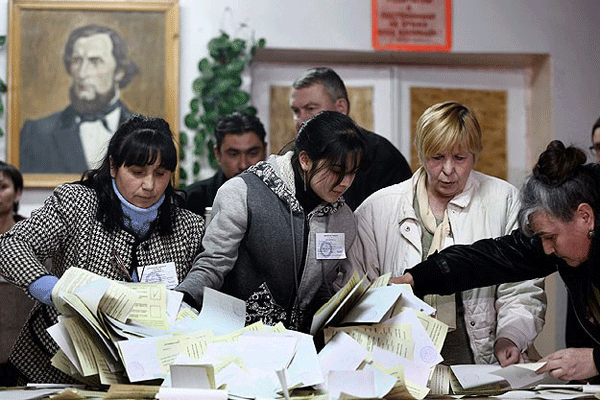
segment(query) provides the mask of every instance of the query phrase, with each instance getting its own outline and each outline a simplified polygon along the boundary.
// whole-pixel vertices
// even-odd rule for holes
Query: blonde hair
[[[480,126],[475,116],[469,108],[457,102],[449,101],[450,102],[438,103],[428,108],[420,117],[417,123],[415,138],[415,144],[419,159],[423,166],[425,159],[441,152],[453,149],[458,146],[460,148],[468,151],[473,154],[475,160],[482,150],[482,136]]]

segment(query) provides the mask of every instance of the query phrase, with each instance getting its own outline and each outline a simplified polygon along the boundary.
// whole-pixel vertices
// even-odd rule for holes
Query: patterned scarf
[[[124,216],[124,221],[125,227],[133,231],[141,238],[145,237],[149,231],[152,223],[155,221],[158,215],[158,209],[162,204],[165,198],[165,194],[163,194],[155,204],[148,208],[141,208],[134,205],[126,200],[119,191],[117,187],[114,179],[112,179],[113,189],[115,193],[120,200]]]
[[[420,168],[416,189],[417,202],[419,206],[419,210],[421,221],[423,228],[433,235],[432,243],[427,254],[427,257],[436,251],[440,251],[445,247],[446,239],[451,234],[451,230],[447,210],[444,211],[444,215],[440,224],[438,225],[434,214],[429,205],[429,198],[427,193],[426,184],[427,176],[424,168]],[[425,301],[437,310],[437,318],[448,325],[450,331],[456,329],[456,312],[455,295],[448,295],[444,296],[438,295],[425,295]]]

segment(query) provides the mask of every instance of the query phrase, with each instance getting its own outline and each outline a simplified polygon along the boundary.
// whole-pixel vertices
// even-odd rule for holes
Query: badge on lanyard
[[[345,246],[345,233],[316,233],[316,259],[346,259]]]
[[[174,261],[162,264],[150,265],[142,267],[136,267],[140,282],[156,283],[161,282],[165,283],[167,289],[172,289],[178,285],[178,280]]]

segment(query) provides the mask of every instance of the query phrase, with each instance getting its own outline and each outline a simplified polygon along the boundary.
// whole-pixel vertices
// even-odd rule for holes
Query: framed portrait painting
[[[53,187],[60,183],[77,180],[86,170],[98,167],[110,138],[121,122],[135,113],[165,118],[178,141],[178,105],[179,9],[177,0],[138,0],[134,1],[90,0],[61,1],[10,0],[8,28],[7,159],[24,173],[25,187]]]

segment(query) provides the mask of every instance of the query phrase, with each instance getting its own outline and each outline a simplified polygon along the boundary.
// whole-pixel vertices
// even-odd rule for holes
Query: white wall
[[[552,69],[552,109],[554,131],[552,137],[581,146],[588,146],[591,126],[600,114],[600,62],[596,47],[600,40],[600,3],[596,0],[453,0],[453,53],[545,53],[551,55]],[[284,49],[307,49],[371,51],[371,32],[370,1],[365,0],[222,0],[180,0],[180,37],[181,41],[180,80],[180,116],[182,122],[192,96],[191,83],[198,75],[197,62],[206,55],[206,44],[221,28],[235,34],[237,24],[244,22],[254,29],[256,37],[266,37],[268,47]],[[25,212],[40,205],[48,190],[27,190],[22,201]],[[7,0],[0,0],[0,35],[7,32]],[[0,52],[0,75],[6,80],[6,49]],[[5,141],[0,139],[0,158],[5,159]],[[559,341],[562,329],[559,319],[557,333]],[[6,127],[4,115],[0,120],[0,126]],[[227,6],[232,12],[223,12]]]
[[[600,40],[600,2],[593,0],[579,0],[575,2],[559,0],[453,0],[453,53],[547,53],[551,56],[553,71],[553,102],[548,106],[553,108],[554,137],[581,146],[588,146],[591,125],[600,113],[600,76],[599,59],[596,47]],[[256,37],[266,37],[268,47],[286,49],[309,49],[371,51],[370,2],[366,0],[308,0],[301,2],[286,0],[224,0],[217,2],[209,0],[180,0],[180,31],[181,49],[180,72],[180,120],[182,121],[192,96],[191,83],[198,75],[197,62],[206,55],[206,42],[222,29],[235,33],[240,22],[244,22],[255,31]],[[7,0],[0,0],[0,34],[7,34]],[[0,54],[0,75],[6,80],[6,47]],[[0,158],[5,159],[6,140],[0,140]],[[0,120],[0,126],[5,127],[6,114]],[[24,206],[30,203],[26,192],[23,202]],[[37,197],[33,206],[39,205]]]

